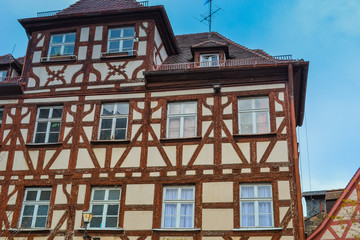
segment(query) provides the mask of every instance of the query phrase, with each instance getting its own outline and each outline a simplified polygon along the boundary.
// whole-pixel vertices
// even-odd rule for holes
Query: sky
[[[302,186],[303,191],[345,188],[347,184],[360,166],[360,159],[356,149],[360,148],[360,105],[360,76],[360,0],[213,0],[214,9],[220,8],[213,20],[213,30],[240,44],[252,49],[262,49],[272,55],[281,55],[292,54],[293,58],[306,60],[310,62],[305,109],[305,118],[303,126],[298,129],[298,140],[300,144],[300,167]],[[0,56],[11,52],[16,57],[25,56],[27,44],[27,35],[16,19],[35,17],[37,12],[65,9],[76,0],[14,0],[8,1],[0,0]],[[208,31],[208,26],[197,20],[208,13],[209,9],[204,0],[150,0],[149,5],[164,5],[176,35]]]

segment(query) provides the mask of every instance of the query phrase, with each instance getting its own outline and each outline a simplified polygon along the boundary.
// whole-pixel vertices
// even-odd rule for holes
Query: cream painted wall
[[[234,226],[233,225],[233,209],[203,209],[202,216],[202,229],[205,230],[232,230]]]
[[[154,184],[128,184],[126,187],[126,197],[125,204],[128,205],[152,205],[154,201],[154,190],[155,188]]]
[[[203,183],[203,201],[204,203],[209,202],[233,202],[233,183],[231,182],[211,182],[207,183]]]
[[[124,229],[129,230],[148,230],[152,229],[152,222],[153,212],[151,211],[125,211],[124,218]]]

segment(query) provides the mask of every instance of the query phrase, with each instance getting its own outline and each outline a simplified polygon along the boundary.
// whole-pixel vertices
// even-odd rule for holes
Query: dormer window
[[[135,32],[134,27],[124,27],[122,28],[117,28],[109,29],[108,40],[108,53],[123,53],[129,55],[133,55],[134,36]]]
[[[7,71],[5,70],[0,70],[0,82],[5,80],[6,74],[7,76]]]
[[[71,56],[74,54],[75,42],[76,34],[74,33],[68,33],[64,34],[60,34],[52,35],[51,37],[49,51],[49,57],[64,56]]]
[[[201,54],[200,57],[200,67],[212,67],[219,66],[219,54]]]

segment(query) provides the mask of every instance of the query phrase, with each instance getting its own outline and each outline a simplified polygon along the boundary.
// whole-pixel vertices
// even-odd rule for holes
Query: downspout
[[[295,174],[296,194],[297,198],[297,202],[299,225],[299,234],[300,240],[305,240],[304,224],[303,215],[302,203],[301,198],[302,198],[300,181],[299,166],[299,159],[296,132],[296,119],[295,112],[294,89],[294,81],[293,68],[292,64],[289,64],[288,69],[289,88],[290,104],[290,114],[292,134],[292,141],[294,152],[294,158],[295,166],[294,164]]]

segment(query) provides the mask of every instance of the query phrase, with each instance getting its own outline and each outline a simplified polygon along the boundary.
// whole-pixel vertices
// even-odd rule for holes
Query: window
[[[0,82],[3,81],[5,81],[5,78],[7,74],[7,71],[5,70],[1,70],[0,73]]]
[[[2,108],[0,108],[0,130],[1,128],[2,122],[4,111],[4,109]]]
[[[52,35],[51,38],[49,51],[49,55],[50,57],[57,56],[70,56],[74,54],[75,41],[76,35],[75,33],[67,33],[65,34],[60,34]]]
[[[61,105],[56,107],[42,107],[38,108],[36,127],[34,142],[37,143],[51,143],[58,142],[59,140],[59,136],[61,124],[62,113],[62,109]]]
[[[219,54],[203,54],[201,55],[200,56],[200,66],[203,67],[210,67],[219,66]]]
[[[93,217],[90,223],[90,228],[117,228],[118,224],[118,220],[120,204],[120,198],[121,188],[93,188],[91,197],[90,210],[93,215]]]
[[[241,227],[273,227],[273,216],[272,195],[271,184],[260,184],[256,185],[240,185],[240,205]]]
[[[177,138],[196,137],[197,108],[197,102],[177,102],[173,103],[168,103],[168,113],[167,124],[168,128],[167,135],[168,138]]]
[[[128,55],[132,55],[133,53],[134,36],[135,30],[134,32],[134,27],[125,27],[123,28],[119,28],[109,29],[108,42],[108,52],[111,53],[127,52]]]
[[[20,227],[23,228],[45,228],[46,226],[47,218],[49,209],[49,205],[51,196],[51,188],[36,189],[38,188],[30,188],[25,190],[25,195],[22,209]]]
[[[239,99],[238,103],[239,115],[239,134],[247,134],[266,133],[270,132],[269,108],[269,99],[266,95],[266,97],[261,97],[243,98]]]
[[[193,228],[194,224],[194,203],[195,199],[194,195],[195,191],[193,186],[186,186],[182,187],[165,187],[163,197],[163,207],[162,228]]]
[[[99,138],[101,140],[110,140],[115,139],[117,140],[126,139],[127,135],[127,126],[128,122],[129,104],[127,103],[112,103],[110,104],[103,104],[102,107],[100,123]]]

